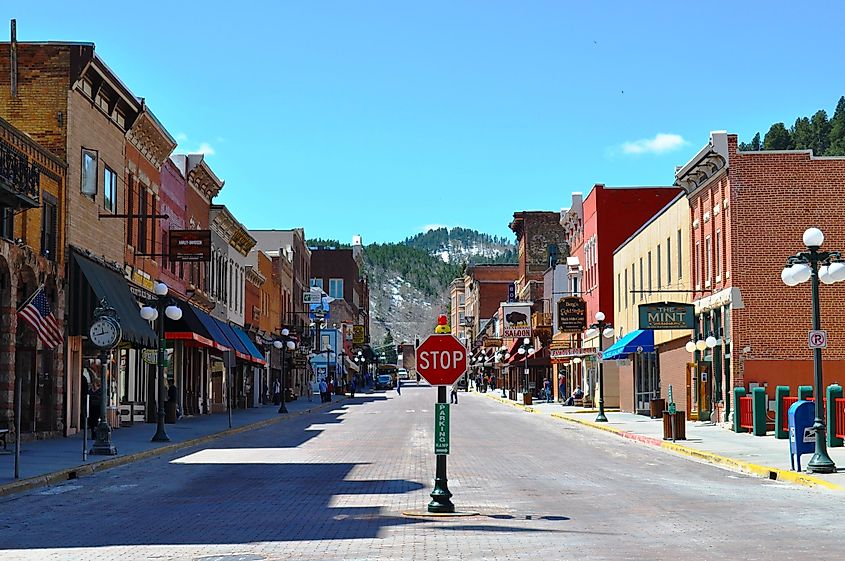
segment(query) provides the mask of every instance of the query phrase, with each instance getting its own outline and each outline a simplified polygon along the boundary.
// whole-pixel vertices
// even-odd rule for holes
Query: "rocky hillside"
[[[436,321],[437,315],[447,311],[449,283],[462,274],[466,264],[493,262],[499,263],[516,262],[515,246],[507,240],[465,228],[440,228],[416,235],[399,243],[371,244],[364,247],[364,272],[370,281],[371,341],[379,344],[389,330],[395,342],[411,341],[428,333]],[[309,246],[350,247],[333,240],[309,240]]]

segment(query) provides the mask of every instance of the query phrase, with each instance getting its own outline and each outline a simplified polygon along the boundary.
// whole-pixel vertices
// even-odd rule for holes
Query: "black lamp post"
[[[165,402],[166,393],[164,368],[165,358],[165,316],[171,320],[178,321],[182,316],[182,310],[176,305],[166,305],[169,300],[167,296],[169,289],[165,283],[159,282],[154,285],[154,291],[157,297],[155,308],[147,306],[141,308],[140,313],[141,317],[148,321],[157,321],[158,350],[156,364],[158,383],[157,416],[157,427],[151,441],[156,442],[166,442],[170,440],[165,429],[165,421],[166,415]]]
[[[821,251],[820,248],[824,241],[824,234],[817,228],[813,227],[806,230],[803,235],[803,241],[808,249],[788,258],[787,265],[782,271],[781,278],[786,285],[793,286],[811,280],[812,312],[812,329],[817,332],[821,329],[820,322],[819,282],[830,284],[845,280],[845,264],[841,260],[840,252]],[[827,451],[825,436],[826,426],[824,420],[824,402],[821,346],[814,346],[813,351],[814,375],[815,417],[813,427],[815,432],[815,452],[807,466],[806,471],[812,473],[836,473],[836,466]]]
[[[295,340],[291,337],[288,329],[284,328],[281,332],[281,338],[274,341],[272,346],[281,351],[281,398],[278,413],[288,414],[286,406],[286,393],[287,389],[285,368],[286,364],[286,352],[295,350],[296,346]]]
[[[614,335],[613,327],[610,323],[605,321],[605,314],[600,311],[595,314],[596,323],[592,324],[589,328],[597,330],[598,334],[599,342],[598,348],[599,352],[599,398],[598,402],[599,406],[599,411],[595,422],[608,422],[604,409],[603,359],[601,355],[603,351],[603,340],[605,337],[610,338]]]
[[[494,360],[498,363],[503,364],[509,358],[509,354],[507,352],[507,348],[504,344],[496,351]],[[504,375],[501,378],[501,386],[502,398],[506,397],[505,385],[504,380]]]
[[[474,316],[468,315],[464,317],[463,325],[468,333],[467,342],[468,340],[468,349],[471,351],[474,345],[473,336]],[[469,368],[464,375],[466,384],[465,389],[466,392],[469,392]]]
[[[524,356],[524,378],[523,395],[529,391],[529,370],[527,362],[529,356],[536,351],[531,344],[531,339],[527,337],[523,339],[523,342],[517,351],[519,354]]]

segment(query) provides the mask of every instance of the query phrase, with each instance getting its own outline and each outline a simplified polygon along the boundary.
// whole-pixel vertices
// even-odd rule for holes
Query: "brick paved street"
[[[434,471],[432,441],[434,389],[409,386],[398,396],[392,391],[358,397],[331,409],[159,458],[139,462],[59,485],[0,499],[0,559],[72,559],[347,559],[675,559],[695,556],[701,559],[841,559],[841,524],[845,508],[839,494],[761,480],[681,458],[589,429],[526,413],[477,395],[463,394],[452,412],[452,454],[449,459],[450,488],[458,508],[480,511],[480,516],[434,520],[403,517],[402,510],[424,508]]]

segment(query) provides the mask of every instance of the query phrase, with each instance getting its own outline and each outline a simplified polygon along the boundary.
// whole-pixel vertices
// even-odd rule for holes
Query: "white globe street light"
[[[825,284],[832,284],[836,281],[830,273],[830,267],[827,265],[822,265],[818,271],[818,276],[820,281]]]
[[[698,351],[702,351],[706,349],[707,348],[707,344],[705,340],[700,340],[696,341],[695,346]]]
[[[604,313],[600,311],[598,312],[596,312],[595,317],[596,321],[600,322],[605,320],[606,317]]]
[[[612,327],[607,327],[603,332],[603,336],[606,338],[611,338],[613,337],[615,333]]]
[[[845,280],[845,263],[837,261],[830,264],[828,268],[829,276],[832,278],[833,282],[839,282]]]
[[[823,243],[825,238],[823,232],[819,229],[815,227],[811,227],[806,230],[803,234],[803,240],[804,244],[808,247],[820,247]]]
[[[694,353],[696,350],[696,345],[694,341],[688,341],[685,346],[685,349],[690,353]]]
[[[171,305],[166,307],[165,311],[165,315],[170,319],[174,321],[177,321],[181,319],[183,314],[182,310],[176,305]]]
[[[706,338],[705,342],[707,347],[711,349],[715,348],[716,345],[717,347],[718,341],[715,336],[711,335]]]
[[[781,274],[781,278],[785,285],[790,286],[797,286],[798,282],[793,276],[794,269],[795,265],[791,265],[783,268]]]
[[[792,266],[792,278],[798,285],[809,280],[812,274],[812,270],[810,266],[806,264],[797,264]]]
[[[157,312],[153,307],[145,306],[140,309],[140,314],[142,318],[147,321],[154,321],[157,316]]]
[[[154,285],[154,291],[157,296],[162,297],[167,295],[169,291],[168,287],[164,282],[159,282]]]
[[[282,341],[278,340],[273,341],[273,343],[274,348],[281,350],[284,345]]]

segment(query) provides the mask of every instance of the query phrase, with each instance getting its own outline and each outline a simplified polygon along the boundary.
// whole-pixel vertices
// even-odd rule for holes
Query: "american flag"
[[[26,322],[36,331],[38,338],[46,348],[52,349],[60,345],[63,341],[62,330],[57,320],[53,315],[43,286],[41,286],[25,305],[17,313],[18,317]]]

